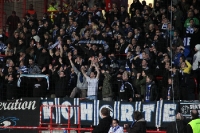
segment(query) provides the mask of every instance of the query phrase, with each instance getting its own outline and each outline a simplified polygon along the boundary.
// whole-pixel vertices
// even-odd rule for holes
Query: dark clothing
[[[68,86],[69,88],[67,89],[70,89],[70,93],[68,94],[71,94],[71,92],[77,85],[77,77],[76,73],[71,73],[69,79]]]
[[[168,85],[168,79],[171,75],[171,73],[168,69],[164,68],[162,77],[163,77],[162,81],[162,85],[165,89]],[[163,64],[165,64],[164,62]]]
[[[183,120],[176,120],[176,122],[174,121],[175,122],[170,122],[167,128],[167,133],[186,133],[186,126],[185,128],[186,124]]]
[[[108,132],[110,128],[111,123],[112,125],[112,119],[109,115],[108,117],[106,117],[100,120],[98,126],[94,128],[93,132],[91,133],[108,133]]]
[[[6,43],[12,43],[10,44],[14,47],[18,46],[19,38],[15,38],[14,36],[10,35],[8,36],[11,36],[7,39]]]
[[[134,15],[136,10],[138,9],[138,10],[142,11],[143,6],[142,5],[140,1],[136,1],[138,2],[133,2],[131,5],[129,11],[130,9],[131,16],[133,16]]]
[[[133,126],[127,129],[128,133],[146,133],[146,120],[145,122],[144,118],[141,119],[135,122]]]
[[[173,86],[173,90],[172,87],[172,85],[168,85],[168,87],[164,88],[163,87],[162,94],[162,98],[165,100],[172,100],[173,99],[173,95],[175,100],[180,100],[180,96],[179,89],[177,86]],[[173,93],[174,90],[174,95]]]
[[[19,54],[21,51],[25,51],[26,47],[26,44],[22,43],[24,44],[18,45],[16,47],[16,54]]]
[[[125,19],[126,17],[129,18],[129,13],[128,15],[127,11],[123,11],[125,12],[120,12],[120,16],[119,19],[120,23],[125,22]]]
[[[148,83],[146,84],[145,99],[147,101],[156,101],[158,97],[158,93],[157,88],[154,82],[150,82],[152,83]]]
[[[195,31],[191,37],[190,44],[190,49],[193,50],[196,44],[200,44],[200,38],[199,40],[200,32],[200,31],[196,32],[195,34]]]
[[[119,95],[119,100],[125,101],[129,101],[130,98],[134,98],[134,96],[135,92],[133,87],[131,83],[127,81],[118,81]]]
[[[183,100],[188,100],[189,86],[191,84],[190,79],[190,75],[185,73],[180,73],[179,75],[180,81],[178,82],[181,84],[179,84],[181,92],[180,90],[180,99]]]
[[[49,53],[45,52],[47,53],[42,53],[40,54],[38,59],[37,60],[38,66],[42,67],[40,68],[44,67],[48,67],[48,66],[50,63],[50,57]]]
[[[9,81],[7,85],[7,99],[9,100],[17,98],[17,85],[16,81]]]
[[[17,29],[17,25],[20,21],[20,18],[18,16],[14,16],[13,15],[9,16],[6,22],[7,25],[9,25],[9,36],[13,34],[13,32]]]
[[[55,22],[53,23],[60,25],[61,23],[61,19],[64,18],[66,19],[66,15],[62,12],[58,12],[56,15],[55,20],[54,18]]]
[[[34,82],[33,87],[33,97],[45,97],[46,96],[47,88],[47,82],[43,79],[40,81],[38,81],[38,80]]]
[[[63,77],[59,79],[55,84],[55,93],[56,97],[65,97],[67,93],[67,91],[68,79],[65,77]]]
[[[0,42],[1,42],[5,43],[8,37],[4,34],[1,34],[0,37]]]

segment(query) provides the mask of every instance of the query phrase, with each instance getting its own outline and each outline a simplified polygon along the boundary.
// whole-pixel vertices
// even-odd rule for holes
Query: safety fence
[[[21,132],[19,133],[28,132],[41,133],[45,132],[46,133],[50,133],[54,132],[57,133],[61,131],[61,132],[66,133],[66,132],[70,133],[71,131],[75,131],[79,133],[82,131],[87,132],[92,132],[93,128],[91,127],[85,128],[81,127],[81,111],[84,111],[82,110],[80,105],[52,105],[44,105],[44,104],[40,106],[39,110],[40,114],[39,119],[39,125],[37,126],[33,126],[30,122],[30,121],[34,121],[37,116],[33,116],[33,114],[25,113],[20,115],[22,115],[27,120],[32,117],[33,118],[28,121],[21,121],[21,123],[29,123],[30,125],[23,126],[17,122],[21,120],[19,114],[21,113],[13,113],[17,116],[15,117],[6,117],[6,112],[1,112],[3,117],[5,117],[4,119],[0,119],[1,120],[1,124],[5,124],[4,126],[0,126],[0,130],[4,130],[4,133],[9,132]],[[22,110],[26,106],[29,111],[32,110],[38,110],[37,103],[37,101],[35,104],[33,100],[38,101],[38,99],[32,99],[26,100],[28,99],[22,100],[16,100],[15,102],[15,111],[21,109]],[[60,119],[56,116],[55,112],[59,110],[62,112],[62,116],[65,116],[67,120],[65,121],[67,122],[60,122],[58,123],[56,119]],[[15,112],[11,111],[12,105],[10,101],[8,104],[5,102],[0,102],[0,105],[4,105],[3,109],[6,110],[11,110],[7,112]],[[77,119],[78,119],[77,123],[74,123],[74,121],[70,121],[73,115],[75,110],[77,110]],[[147,133],[165,133],[165,131],[159,131],[159,129],[157,130],[147,130]],[[49,114],[49,118],[50,119],[46,120],[43,118],[45,114]],[[30,105],[29,106],[30,102],[34,104]],[[6,125],[6,122],[10,124]],[[124,132],[128,132],[125,129]],[[12,114],[7,114],[7,115],[11,115]],[[0,111],[2,111],[2,107],[1,109]],[[31,117],[27,115],[29,114]],[[42,100],[44,101],[48,100],[46,99],[47,100]]]
[[[78,132],[82,131],[86,132],[90,132],[94,129],[89,125],[97,126],[100,120],[102,119],[100,113],[103,108],[108,108],[110,111],[110,116],[113,118],[118,119],[121,126],[125,124],[131,124],[133,121],[133,117],[132,115],[134,111],[142,111],[145,119],[147,122],[147,129],[158,129],[156,130],[148,130],[147,133],[163,133],[166,131],[159,131],[159,129],[166,129],[169,123],[175,121],[175,116],[177,112],[182,113],[186,120],[190,121],[190,113],[192,109],[198,109],[200,112],[200,105],[199,101],[167,101],[143,102],[119,102],[121,101],[109,102],[96,100],[92,101],[88,100],[81,100],[77,98],[72,99],[68,98],[29,98],[25,98],[21,99],[17,99],[12,101],[0,101],[0,115],[1,113],[0,122],[0,130],[6,133],[17,133],[15,132],[25,133],[29,132],[30,133],[47,133],[51,132],[55,133],[66,132]]]

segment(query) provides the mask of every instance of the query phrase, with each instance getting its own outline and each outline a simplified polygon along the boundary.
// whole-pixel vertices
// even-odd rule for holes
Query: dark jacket
[[[100,120],[98,126],[94,128],[93,132],[91,133],[108,133],[108,132],[110,128],[111,123],[112,125],[112,119],[109,115],[108,117],[106,117]]]
[[[17,85],[16,81],[9,81],[7,85],[7,99],[9,100],[17,98]]]
[[[33,97],[45,97],[46,96],[47,88],[47,84],[46,80],[42,79],[41,81],[36,80],[33,85]]]
[[[146,120],[145,122],[144,118],[141,119],[135,122],[133,126],[127,129],[128,133],[146,133]]]
[[[67,93],[68,79],[65,77],[63,77],[59,79],[55,84],[55,93],[56,97],[65,97]]]
[[[147,83],[146,85],[145,98],[146,101],[146,97],[149,92],[149,101],[156,101],[158,97],[158,93],[157,88],[154,82],[150,82],[152,83]],[[149,91],[148,87],[150,87],[150,92],[147,91]]]
[[[45,52],[47,53],[42,53],[40,54],[38,60],[37,58],[38,66],[40,66],[41,68],[45,66],[46,66],[47,68],[50,63],[50,57],[49,53]]]
[[[174,121],[175,122],[170,122],[167,128],[167,133],[186,133],[186,123],[182,120],[176,120],[176,122]]]
[[[164,88],[163,87],[162,93],[162,97],[164,100],[168,100],[168,93],[170,93],[169,96],[170,96],[170,100],[172,100],[173,98],[173,90],[174,88],[174,98],[176,100],[180,100],[180,98],[179,87],[177,86],[173,86],[173,88],[172,90],[172,85],[168,85],[168,87]]]
[[[118,82],[119,94],[119,99],[125,101],[129,101],[130,98],[134,98],[133,95],[134,97],[135,91],[131,83],[127,81],[120,81]]]

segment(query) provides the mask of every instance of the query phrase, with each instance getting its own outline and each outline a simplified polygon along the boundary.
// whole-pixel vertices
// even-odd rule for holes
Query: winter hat
[[[197,44],[195,47],[196,50],[199,51],[200,51],[200,44]]]

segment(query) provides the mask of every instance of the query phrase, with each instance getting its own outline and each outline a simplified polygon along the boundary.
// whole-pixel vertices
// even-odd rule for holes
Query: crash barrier
[[[133,120],[133,115],[132,115],[134,111],[142,111],[144,117],[147,122],[147,127],[163,128],[167,127],[169,123],[175,120],[175,116],[177,112],[181,112],[186,119],[190,120],[190,113],[192,109],[196,109],[200,112],[200,101],[166,101],[144,102],[126,102],[116,101],[110,102],[95,100],[94,101],[88,100],[81,100],[77,98],[72,99],[68,98],[46,98],[42,99],[36,98],[25,98],[12,101],[0,101],[0,115],[1,113],[0,124],[1,122],[0,129],[5,133],[10,132],[8,133],[17,132],[23,133],[32,132],[30,133],[40,132],[44,130],[48,131],[57,130],[71,130],[82,131],[80,130],[88,131],[92,131],[92,128],[81,128],[82,125],[90,125],[97,126],[101,117],[100,113],[103,108],[109,108],[111,117],[118,119],[121,125],[127,124],[131,124]],[[147,131],[150,132],[156,132],[154,131]]]

